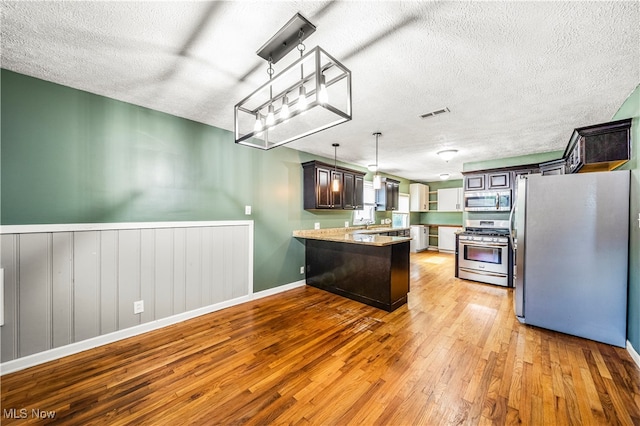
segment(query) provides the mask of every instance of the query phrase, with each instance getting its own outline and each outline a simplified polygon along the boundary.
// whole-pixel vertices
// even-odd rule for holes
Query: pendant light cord
[[[378,141],[379,133],[376,133],[376,171],[377,173],[378,163]]]
[[[273,77],[274,71],[273,67],[272,66],[272,59],[270,56],[268,62],[269,68],[268,66],[267,72],[269,76],[269,80],[271,81]],[[272,90],[272,86],[271,84],[269,85],[270,91],[270,101],[274,100],[273,99]]]
[[[304,35],[304,31],[300,30],[298,36],[299,34],[299,43],[297,47],[300,53],[301,58],[306,47],[303,42],[302,39]],[[303,68],[304,66],[302,62],[301,64],[301,79],[303,86],[304,84],[304,73]]]

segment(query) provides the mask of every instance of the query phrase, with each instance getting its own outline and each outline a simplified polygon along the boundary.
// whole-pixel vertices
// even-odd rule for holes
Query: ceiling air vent
[[[427,113],[420,115],[419,117],[423,119],[439,115],[445,113],[450,112],[449,108],[447,107]]]

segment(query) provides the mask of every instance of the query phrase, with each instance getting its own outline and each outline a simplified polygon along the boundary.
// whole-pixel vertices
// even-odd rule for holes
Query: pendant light
[[[340,145],[337,143],[333,143],[332,145],[334,148],[334,178],[332,182],[332,191],[335,192],[339,192],[340,190],[340,180],[338,179],[337,168],[337,147]]]
[[[265,122],[266,126],[270,127],[275,123],[274,108],[274,107],[271,103],[268,108],[268,114],[267,114]]]
[[[320,78],[320,90],[318,95],[318,99],[320,103],[324,105],[328,103],[329,99],[328,93],[326,85],[326,78],[323,73]]]
[[[280,116],[281,116],[283,120],[287,120],[290,116],[290,112],[288,102],[288,98],[286,94],[285,94],[282,101],[282,106],[280,112]]]
[[[376,189],[381,189],[382,185],[382,181],[381,177],[378,173],[378,139],[381,134],[380,132],[373,133],[376,139],[376,155],[375,170],[375,174],[373,178],[373,188]]]
[[[261,132],[263,128],[261,119],[259,111],[257,114],[256,112],[256,119],[254,125],[254,133],[256,133],[256,134]]]

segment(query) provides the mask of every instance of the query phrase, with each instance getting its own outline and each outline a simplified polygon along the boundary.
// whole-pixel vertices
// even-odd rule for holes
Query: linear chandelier
[[[318,46],[305,53],[304,39],[315,31],[315,26],[298,13],[265,44],[256,54],[268,61],[269,80],[236,105],[234,109],[235,143],[266,150],[276,147],[351,120],[351,72],[338,61]],[[275,76],[272,65],[296,47],[300,54],[300,58]]]

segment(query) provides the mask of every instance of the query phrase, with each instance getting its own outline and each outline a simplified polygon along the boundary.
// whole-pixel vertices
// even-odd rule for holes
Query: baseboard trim
[[[306,280],[302,280],[269,289],[260,291],[253,294],[253,299],[258,299],[266,297],[304,286],[306,285]]]
[[[2,363],[0,363],[0,377],[15,372],[41,364],[101,346],[175,324],[203,315],[234,306],[294,289],[305,285],[305,279],[280,286],[204,307],[147,323],[81,341]]]
[[[639,369],[640,367],[640,356],[631,343],[627,340],[626,348],[629,353],[631,357],[638,367]]]

